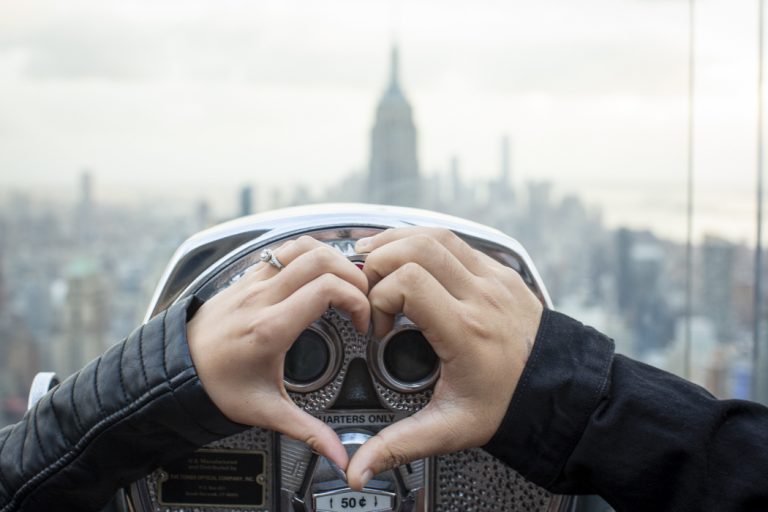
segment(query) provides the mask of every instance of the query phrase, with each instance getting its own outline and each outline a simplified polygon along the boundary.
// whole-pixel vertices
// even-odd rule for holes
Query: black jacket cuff
[[[535,344],[499,429],[484,449],[509,465],[530,481],[547,488],[555,481],[580,438],[608,383],[614,347],[611,339],[565,315],[544,309]]]
[[[187,439],[194,444],[201,445],[242,431],[250,427],[230,421],[216,406],[207,394],[202,383],[197,376],[195,367],[190,354],[187,337],[187,324],[204,302],[193,295],[170,309],[167,330],[168,344],[166,349],[169,353],[168,360],[180,364],[178,372],[170,378],[174,398],[179,407],[187,413],[184,419],[185,427],[178,430],[191,438]],[[188,379],[187,371],[193,372],[194,378]],[[178,311],[173,314],[177,306]]]

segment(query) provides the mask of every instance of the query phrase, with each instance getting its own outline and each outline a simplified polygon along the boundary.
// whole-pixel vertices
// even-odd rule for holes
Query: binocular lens
[[[307,329],[301,333],[286,355],[284,367],[284,375],[287,380],[296,384],[307,384],[317,381],[324,373],[329,366],[330,358],[329,345],[321,335],[313,330]]]
[[[426,380],[434,373],[438,365],[438,357],[427,340],[420,331],[412,329],[406,329],[395,334],[390,338],[384,349],[383,362],[388,373],[396,379],[404,383],[418,383]]]
[[[375,375],[387,386],[397,391],[408,393],[420,391],[435,383],[439,373],[439,359],[427,340],[416,326],[410,325],[396,328],[386,338],[379,342],[372,340],[368,345],[368,365]],[[337,376],[344,358],[344,350],[337,332],[327,321],[319,320],[303,331],[295,341],[286,355],[284,365],[284,383],[287,390],[292,392],[305,393],[315,391],[325,386]]]

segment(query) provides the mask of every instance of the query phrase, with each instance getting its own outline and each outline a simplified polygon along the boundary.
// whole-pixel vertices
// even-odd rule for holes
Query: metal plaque
[[[266,454],[262,451],[248,451],[213,449],[201,449],[162,466],[158,486],[158,497],[160,505],[173,506],[219,507],[258,508],[264,506],[266,481],[265,468]]]

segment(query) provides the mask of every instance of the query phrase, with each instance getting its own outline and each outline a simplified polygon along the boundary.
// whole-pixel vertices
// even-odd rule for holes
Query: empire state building
[[[418,206],[420,195],[420,182],[417,155],[416,128],[413,121],[411,107],[400,88],[399,79],[399,59],[397,46],[393,46],[391,53],[391,73],[389,85],[379,102],[371,135],[371,149],[367,189],[368,201],[373,203],[409,206]]]

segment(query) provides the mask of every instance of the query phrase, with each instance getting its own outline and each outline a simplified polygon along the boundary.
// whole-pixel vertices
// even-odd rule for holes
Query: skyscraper
[[[732,338],[735,325],[734,292],[735,284],[735,271],[738,267],[736,245],[717,237],[706,235],[701,246],[701,267],[702,274],[701,285],[700,308],[707,317],[714,322],[720,340],[728,340]]]
[[[75,213],[75,229],[80,243],[93,241],[95,235],[94,230],[94,221],[93,217],[94,213],[93,200],[93,178],[91,173],[88,169],[84,169],[80,176],[79,190],[79,197]]]
[[[412,110],[400,87],[399,78],[399,58],[397,45],[392,47],[391,54],[391,72],[389,84],[378,105],[375,122],[372,131],[370,161],[367,191],[369,202],[410,206],[418,206],[420,197],[420,181],[417,154],[417,135],[412,116]]]
[[[240,207],[239,216],[247,216],[253,214],[253,188],[249,185],[243,185],[240,190]]]
[[[509,186],[511,177],[510,164],[510,145],[509,136],[504,135],[501,141],[501,156],[500,165],[501,169],[500,176],[501,183],[506,186]]]
[[[89,361],[97,357],[105,350],[108,339],[110,312],[110,296],[112,292],[108,284],[106,276],[95,259],[87,257],[80,257],[71,261],[66,271],[66,299],[63,304],[61,322],[63,337],[60,341],[57,353],[57,372],[61,376],[67,376],[76,371]]]

